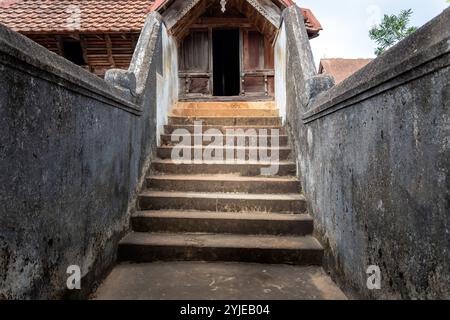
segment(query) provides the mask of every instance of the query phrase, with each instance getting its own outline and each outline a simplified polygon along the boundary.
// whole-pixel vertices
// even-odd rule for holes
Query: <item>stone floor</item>
[[[303,267],[283,265],[271,265],[236,263],[177,262],[160,262],[156,263],[130,264],[126,263],[117,265],[111,273],[91,298],[101,300],[233,300],[312,300],[335,299],[342,300],[347,298],[321,267]]]

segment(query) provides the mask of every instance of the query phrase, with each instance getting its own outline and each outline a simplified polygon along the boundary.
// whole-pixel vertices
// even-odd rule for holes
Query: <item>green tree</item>
[[[414,12],[410,9],[401,11],[399,15],[384,15],[382,22],[378,25],[373,27],[369,32],[370,38],[376,42],[377,46],[375,53],[378,56],[401,40],[408,36],[417,30],[417,28],[409,26],[411,16]]]

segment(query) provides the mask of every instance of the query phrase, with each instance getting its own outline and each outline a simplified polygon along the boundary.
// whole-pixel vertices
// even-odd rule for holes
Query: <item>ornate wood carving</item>
[[[194,22],[202,13],[202,12],[212,4],[211,0],[176,0],[163,14],[164,20],[168,30],[178,38],[183,37],[183,29],[187,28],[189,24]],[[275,29],[279,28],[281,21],[281,9],[270,0],[227,0],[227,6],[233,3],[238,7],[242,9],[249,6],[254,10],[271,25],[260,29],[261,32],[265,33],[269,32],[273,33]],[[244,11],[248,11],[250,9],[244,9]],[[260,24],[265,24],[261,22]]]
[[[243,0],[246,1],[251,5],[265,18],[269,21],[277,28],[279,28],[281,21],[281,10],[270,0]]]

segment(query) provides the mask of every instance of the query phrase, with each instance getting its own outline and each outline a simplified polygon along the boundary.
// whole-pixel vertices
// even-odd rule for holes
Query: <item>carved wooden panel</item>
[[[179,62],[180,94],[181,97],[185,97],[203,95],[212,95],[211,76],[210,68],[211,70],[211,58],[210,53],[211,47],[209,30],[202,29],[200,30],[192,30],[182,41],[179,48]]]
[[[208,72],[210,64],[210,54],[209,49],[210,47],[208,30],[200,30],[196,31],[192,31],[189,35],[185,37],[181,44],[179,48],[179,70],[183,72]]]
[[[191,77],[188,82],[188,88],[187,90],[189,94],[201,94],[206,95],[211,93],[210,85],[210,81],[209,77],[205,77],[199,78],[195,77]]]
[[[274,50],[269,39],[256,30],[252,30],[244,29],[242,32],[242,57],[241,94],[247,96],[274,96]]]
[[[263,45],[264,41],[263,40],[263,36],[257,31],[248,31],[244,37],[244,51],[245,55],[244,64],[244,70],[259,70],[263,68],[263,64],[262,64],[264,56]]]
[[[243,87],[245,91],[245,94],[258,93],[264,94],[265,92],[265,87],[264,76],[244,76],[244,83]]]
[[[274,96],[275,92],[275,83],[274,76],[268,76],[267,79],[267,90],[268,90],[267,94],[270,96]]]
[[[270,39],[264,38],[264,68],[266,69],[273,70],[274,68],[274,48],[269,40]]]
[[[197,22],[198,18],[206,12],[206,16],[212,15],[226,17],[230,15],[233,17],[247,17],[258,30],[266,35],[272,42],[281,23],[281,9],[270,0],[227,0],[227,10],[224,14],[215,9],[217,5],[218,1],[206,0],[175,0],[163,14],[164,21],[170,33],[178,39],[182,39],[186,34],[191,26]]]

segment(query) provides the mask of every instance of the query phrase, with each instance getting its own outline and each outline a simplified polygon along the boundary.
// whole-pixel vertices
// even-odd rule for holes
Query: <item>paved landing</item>
[[[344,300],[345,296],[321,267],[303,267],[283,265],[269,265],[238,263],[175,262],[159,262],[155,263],[132,264],[124,263],[116,266],[94,295],[92,299],[105,300],[244,300],[314,300],[332,299]]]

